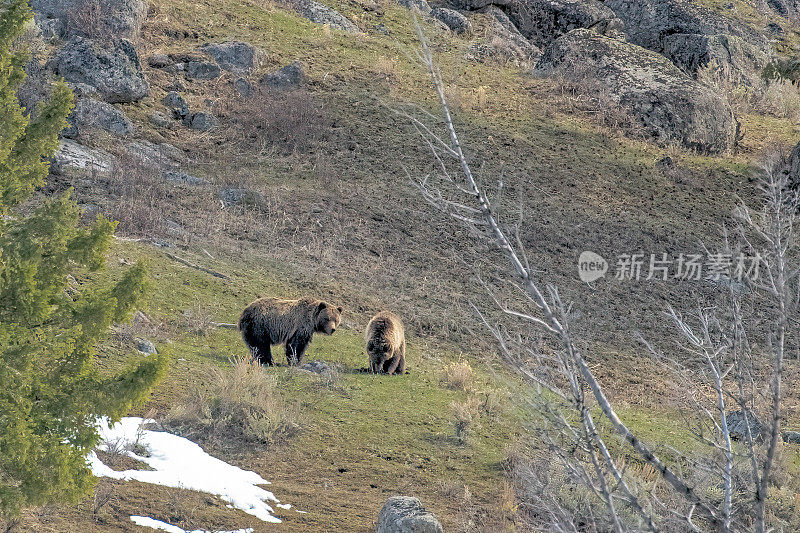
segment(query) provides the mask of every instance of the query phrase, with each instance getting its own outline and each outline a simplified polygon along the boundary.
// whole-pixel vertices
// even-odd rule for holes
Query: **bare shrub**
[[[481,400],[480,407],[481,411],[487,415],[492,420],[499,420],[502,415],[508,411],[508,407],[511,396],[510,392],[506,390],[495,388],[488,388],[477,392]]]
[[[112,485],[108,481],[102,480],[96,484],[93,497],[92,514],[96,522],[99,521],[101,512],[111,500],[114,495],[114,490]]]
[[[200,336],[205,336],[212,332],[217,328],[217,324],[213,319],[212,315],[204,308],[199,300],[194,306],[184,311],[183,317],[186,328],[190,333]]]
[[[112,36],[106,20],[106,13],[100,0],[81,0],[73,5],[67,12],[65,23],[68,34],[80,34],[90,38],[99,39],[108,39]]]
[[[446,365],[443,369],[442,381],[450,388],[456,390],[467,391],[472,388],[475,378],[475,374],[469,362],[464,360],[460,360]]]
[[[119,229],[126,234],[149,237],[165,234],[167,229],[166,206],[170,192],[160,172],[155,172],[131,158],[123,158],[119,167],[112,175],[109,186],[110,200],[110,213],[114,219],[119,221]]]
[[[457,439],[464,443],[469,432],[477,420],[479,414],[478,412],[479,400],[475,397],[469,397],[466,401],[460,402],[451,402],[450,407],[453,418],[454,431]]]
[[[249,357],[232,358],[230,367],[220,368],[216,367],[209,370],[203,383],[193,388],[184,400],[171,409],[163,421],[164,426],[192,439],[218,444],[271,443],[294,434],[299,429],[297,409],[285,402],[278,389],[277,379]]]
[[[332,125],[332,119],[325,110],[323,103],[305,89],[298,89],[290,91],[272,91],[266,88],[260,88],[257,92],[245,100],[238,100],[222,112],[228,116],[229,134],[233,141],[252,151],[253,147],[261,151],[273,150],[285,154],[309,152],[319,144],[328,138]]]
[[[716,89],[717,93],[724,97],[736,114],[746,114],[753,113],[766,114],[780,118],[786,118],[796,121],[800,120],[800,87],[794,84],[792,80],[783,78],[751,80],[746,83],[738,76],[731,73],[729,69],[721,66],[714,60],[699,69],[697,75],[698,81]]]
[[[787,526],[769,510],[780,456],[780,431],[785,413],[784,377],[788,342],[800,302],[800,243],[795,232],[798,222],[798,196],[789,186],[787,175],[773,159],[766,162],[760,182],[761,206],[751,211],[743,201],[734,213],[734,236],[723,230],[724,252],[734,258],[740,253],[755,258],[762,271],[757,280],[739,276],[748,291],[737,290],[732,268],[721,289],[718,306],[700,302],[687,318],[670,306],[664,314],[674,327],[682,356],[663,354],[639,334],[637,338],[666,372],[670,372],[695,401],[685,417],[683,431],[696,445],[690,452],[643,441],[640,431],[622,420],[600,381],[590,346],[578,339],[571,323],[579,316],[554,285],[546,283],[536,265],[530,263],[515,225],[498,218],[497,208],[475,176],[454,126],[443,83],[424,34],[417,24],[421,47],[418,57],[427,68],[441,104],[445,133],[440,135],[416,117],[406,114],[425,139],[439,168],[439,175],[412,179],[422,197],[441,212],[464,224],[475,239],[492,241],[510,266],[508,278],[483,283],[504,318],[497,321],[473,304],[474,309],[497,342],[502,358],[534,388],[528,397],[538,449],[547,455],[538,469],[523,483],[533,515],[547,521],[536,528],[554,531],[766,531]],[[754,412],[764,423],[759,436],[747,415],[743,418],[744,432],[734,435],[728,417],[734,409]],[[627,469],[628,461],[647,465],[657,481],[646,484]],[[551,349],[542,350],[531,331],[545,331],[552,339]],[[501,291],[506,283],[518,298],[509,301]]]

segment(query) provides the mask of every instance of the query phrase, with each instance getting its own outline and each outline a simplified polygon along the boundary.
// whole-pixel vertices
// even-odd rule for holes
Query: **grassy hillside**
[[[23,531],[131,531],[130,514],[146,514],[184,527],[300,531],[369,531],[385,498],[395,494],[416,495],[441,519],[446,531],[515,531],[515,502],[506,469],[520,443],[528,444],[526,398],[531,392],[498,363],[492,343],[468,306],[471,302],[495,317],[492,302],[475,280],[506,268],[496,251],[430,209],[411,186],[408,175],[422,176],[436,168],[427,148],[403,113],[437,112],[434,95],[423,68],[412,59],[417,42],[408,10],[385,0],[366,11],[360,2],[328,2],[355,19],[366,34],[354,36],[309,23],[282,7],[259,0],[153,1],[138,49],[143,59],[154,53],[188,53],[205,43],[237,38],[260,49],[259,66],[251,80],[299,59],[309,80],[303,89],[285,94],[258,93],[249,100],[235,96],[230,73],[212,81],[188,80],[145,66],[153,95],[124,109],[150,141],[173,143],[187,154],[186,171],[211,181],[208,187],[176,187],[135,166],[108,181],[53,182],[54,189],[75,185],[77,198],[122,221],[110,259],[112,267],[145,259],[156,282],[146,312],[152,324],[119,330],[107,345],[100,364],[112,370],[132,356],[134,337],[146,336],[173,356],[169,376],[136,414],[163,417],[205,383],[210,368],[227,368],[246,351],[236,331],[211,326],[212,322],[234,323],[241,309],[256,296],[316,296],[344,305],[344,327],[331,337],[315,338],[306,358],[340,365],[335,381],[282,367],[268,369],[287,403],[298,411],[298,433],[248,449],[211,442],[209,452],[270,479],[275,495],[309,514],[276,510],[285,523],[272,529],[201,494],[101,479],[98,494],[109,495],[74,507],[31,511],[18,526]],[[591,287],[578,281],[577,255],[590,249],[611,260],[622,252],[673,253],[714,247],[739,198],[754,203],[758,159],[768,147],[793,145],[800,136],[800,125],[790,120],[751,113],[741,117],[745,135],[738,152],[710,158],[626,135],[613,116],[596,112],[593,103],[557,81],[531,78],[525,66],[477,63],[464,57],[471,43],[484,38],[480,30],[461,38],[426,23],[468,153],[484,183],[493,186],[501,175],[505,186],[499,206],[507,220],[520,219],[521,236],[532,262],[576,304],[576,330],[622,416],[659,450],[690,446],[679,409],[687,402],[632,337],[634,331],[674,351],[673,332],[661,315],[668,301],[684,309],[717,296],[711,283],[604,282]],[[405,319],[410,334],[408,375],[377,378],[358,371],[367,365],[361,333],[371,315],[382,308],[394,309]],[[223,123],[217,131],[202,134],[180,127],[161,130],[147,120],[152,111],[165,111],[160,99],[178,82],[192,109],[212,108]],[[480,407],[465,442],[455,437],[451,404],[499,393],[503,408]],[[442,379],[444,365],[462,359],[470,362],[478,374],[470,392],[450,389]],[[224,187],[246,187],[261,199],[243,206],[221,207],[217,192]],[[164,251],[229,276],[227,281],[174,261]],[[799,426],[798,402],[791,401],[785,423]],[[100,138],[94,143],[116,151],[116,141]],[[667,155],[677,163],[667,170],[657,162]],[[797,465],[796,450],[788,450],[789,463]]]

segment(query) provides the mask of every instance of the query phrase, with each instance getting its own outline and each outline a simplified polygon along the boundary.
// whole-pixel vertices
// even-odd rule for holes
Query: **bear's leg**
[[[306,350],[311,340],[309,336],[301,334],[297,334],[288,340],[285,346],[287,361],[290,366],[300,365],[304,356]]]
[[[394,374],[400,362],[400,356],[399,351],[395,351],[391,360],[391,363],[386,370],[386,373],[390,375]]]
[[[403,342],[400,348],[399,355],[400,361],[397,369],[397,373],[401,375],[405,375],[405,353],[406,351],[405,346],[405,342]]]
[[[258,360],[260,364],[268,366],[274,366],[274,361],[271,352],[270,342],[260,342],[253,351],[254,355]]]

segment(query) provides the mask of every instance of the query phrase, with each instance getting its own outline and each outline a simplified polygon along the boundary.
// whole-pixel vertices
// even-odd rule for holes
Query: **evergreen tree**
[[[11,517],[24,507],[59,502],[74,502],[90,492],[94,481],[86,463],[86,455],[97,442],[96,421],[98,416],[120,417],[153,386],[167,368],[164,356],[149,356],[116,376],[102,376],[95,364],[96,344],[107,334],[110,324],[128,319],[145,290],[147,276],[142,264],[129,269],[118,283],[105,286],[86,281],[79,291],[67,291],[69,275],[83,276],[102,267],[117,224],[100,215],[91,226],[79,226],[79,210],[70,193],[40,201],[29,201],[48,173],[48,159],[58,146],[58,134],[65,126],[72,104],[72,93],[64,83],[55,84],[50,98],[29,115],[24,114],[16,95],[25,75],[22,69],[28,55],[13,45],[33,16],[26,0],[0,0],[0,512]]]

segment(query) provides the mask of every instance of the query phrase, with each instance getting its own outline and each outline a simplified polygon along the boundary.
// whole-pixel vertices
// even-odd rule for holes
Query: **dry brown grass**
[[[442,380],[447,387],[454,390],[467,391],[471,390],[475,380],[475,373],[469,362],[465,360],[460,360],[446,365],[443,370]]]
[[[453,417],[453,421],[455,436],[460,442],[465,442],[468,435],[476,423],[479,415],[479,400],[475,397],[470,397],[462,402],[451,402],[450,407]]]
[[[267,373],[259,364],[246,357],[233,358],[229,367],[215,367],[209,370],[204,383],[193,388],[184,400],[173,407],[163,420],[163,424],[171,430],[195,440],[218,445],[245,445],[255,442],[265,444],[272,443],[295,433],[299,429],[297,409],[285,401],[280,394],[276,377]]]

